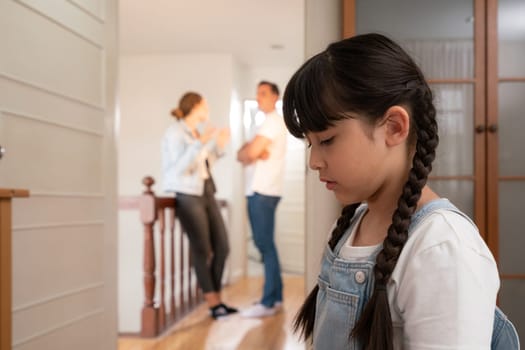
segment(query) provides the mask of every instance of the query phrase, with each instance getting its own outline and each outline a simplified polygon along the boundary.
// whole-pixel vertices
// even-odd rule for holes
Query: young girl
[[[177,215],[189,240],[196,276],[210,310],[211,316],[215,319],[222,318],[238,311],[224,304],[221,299],[222,277],[226,259],[229,252],[229,245],[226,229],[218,206],[214,196],[215,188],[209,167],[214,160],[222,155],[222,151],[229,140],[229,129],[221,129],[207,128],[200,134],[198,130],[198,125],[209,121],[209,114],[206,101],[200,94],[189,92],[180,97],[179,106],[171,112],[177,120],[166,130],[162,144],[162,154],[164,183],[164,191],[176,192],[176,205]]]
[[[319,178],[344,206],[324,253],[318,284],[306,300],[296,319],[295,325],[305,338],[312,338],[314,349],[490,349],[491,341],[502,349],[518,349],[515,330],[496,306],[499,278],[494,258],[471,220],[445,199],[441,198],[426,185],[438,143],[438,129],[431,91],[420,70],[413,61],[398,45],[382,35],[366,34],[333,43],[324,51],[308,60],[291,78],[284,95],[283,108],[286,125],[295,137],[306,137],[311,148],[309,166],[319,172]],[[500,336],[501,328],[510,336]]]

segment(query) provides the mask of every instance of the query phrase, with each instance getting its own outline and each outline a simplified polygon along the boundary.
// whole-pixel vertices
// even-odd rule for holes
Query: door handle
[[[496,133],[498,129],[498,128],[497,124],[492,124],[488,127],[488,131],[492,133]]]
[[[478,124],[475,128],[476,133],[481,133],[485,132],[486,128],[485,125],[481,124],[479,126]]]
[[[2,146],[0,144],[0,158],[1,160],[6,152],[6,149]]]

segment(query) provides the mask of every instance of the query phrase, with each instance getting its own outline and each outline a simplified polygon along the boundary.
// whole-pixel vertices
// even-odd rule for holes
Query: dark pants
[[[177,215],[189,240],[192,259],[198,282],[204,293],[213,292],[217,292],[221,290],[221,283],[226,259],[229,253],[229,246],[227,234],[224,222],[219,208],[214,196],[213,186],[211,181],[207,180],[205,186],[205,191],[204,195],[200,196],[189,195],[181,193],[176,193],[176,205]]]

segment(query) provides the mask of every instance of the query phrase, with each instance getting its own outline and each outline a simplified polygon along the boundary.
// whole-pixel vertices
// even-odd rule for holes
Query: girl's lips
[[[329,190],[334,190],[337,184],[336,182],[327,181],[326,184],[326,188]]]
[[[337,184],[338,183],[334,181],[330,181],[326,179],[321,178],[320,180],[321,182],[325,182],[326,185],[325,185],[328,190],[334,190]]]

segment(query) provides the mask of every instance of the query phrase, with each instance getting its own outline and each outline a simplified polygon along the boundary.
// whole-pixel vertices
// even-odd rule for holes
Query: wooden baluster
[[[158,320],[158,309],[154,306],[155,278],[155,256],[154,243],[153,226],[156,219],[155,200],[154,194],[150,187],[154,184],[153,178],[147,177],[143,179],[143,183],[147,188],[144,192],[139,201],[140,216],[144,226],[144,285],[145,299],[142,311],[141,337],[151,337],[155,336],[159,333]]]
[[[179,303],[180,314],[184,314],[186,309],[186,304],[184,296],[185,284],[184,272],[185,268],[184,259],[184,238],[183,229],[181,224],[179,224],[180,230],[179,243],[180,241],[179,250],[179,254],[180,254],[179,258],[180,264],[179,268],[180,284],[180,291],[179,289],[180,297],[180,305]]]
[[[191,265],[190,271],[192,271],[192,277],[194,277],[192,288],[193,300],[193,305],[195,306],[199,304],[199,293],[198,289],[199,287],[194,268],[193,262],[193,258],[190,254],[190,267]]]
[[[194,288],[196,280],[196,277],[193,266],[193,258],[191,250],[189,247],[189,240],[186,240],[188,245],[187,249],[188,253],[188,258],[187,262],[189,279],[188,287],[190,296],[191,296],[191,303],[192,309],[194,308],[196,304],[195,295],[195,288]]]
[[[160,291],[159,314],[159,329],[161,330],[165,329],[166,325],[166,318],[165,295],[165,226],[164,208],[158,208],[157,212],[158,216],[160,236]]]
[[[171,322],[174,322],[176,316],[175,309],[175,246],[174,248],[175,242],[175,208],[169,208],[168,211],[169,222],[170,240],[170,304],[169,302],[170,308],[170,318]]]

